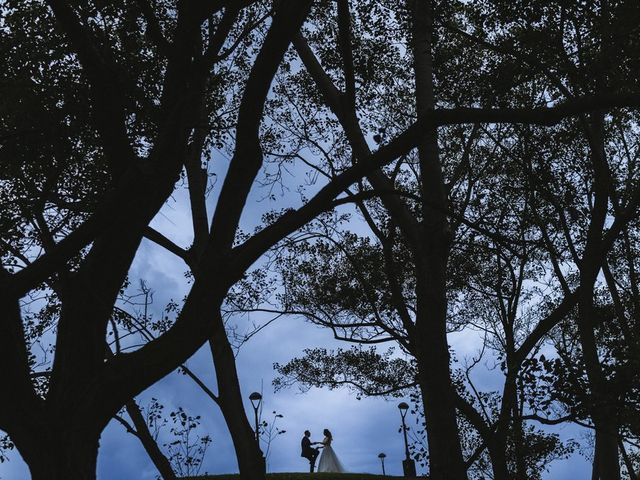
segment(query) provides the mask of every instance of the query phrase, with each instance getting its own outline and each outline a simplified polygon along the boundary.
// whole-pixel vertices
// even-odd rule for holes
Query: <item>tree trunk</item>
[[[459,440],[451,385],[449,377],[448,351],[444,357],[441,349],[432,348],[432,350],[440,350],[439,353],[431,353],[428,360],[419,362],[426,367],[420,369],[420,385],[423,398],[429,451],[429,471],[431,480],[459,480],[467,478],[462,459],[462,455]],[[430,347],[435,347],[434,342],[431,342]]]
[[[599,466],[598,455],[599,449],[597,445],[597,441],[596,439],[596,444],[594,450],[594,455],[592,465],[592,469],[591,480],[598,480],[600,479],[599,470]]]
[[[520,417],[520,412],[516,411],[517,407],[515,405],[513,415],[513,424],[512,428],[513,432],[513,443],[515,466],[515,475],[514,480],[527,480],[527,472],[525,455],[526,455],[524,439],[523,423]]]
[[[599,357],[595,329],[597,321],[594,300],[595,283],[603,260],[602,239],[609,201],[609,175],[604,143],[604,119],[602,113],[591,114],[587,135],[590,146],[594,174],[593,187],[594,198],[592,218],[587,234],[587,239],[580,269],[580,292],[578,300],[578,316],[577,321],[580,344],[590,389],[589,398],[590,415],[595,427],[595,458],[597,458],[597,470],[600,480],[620,480],[620,468],[618,450],[618,427],[616,410]]]
[[[590,401],[591,418],[595,427],[595,457],[597,461],[597,469],[600,480],[620,480],[620,470],[617,439],[619,435],[617,421],[617,412],[607,389],[607,382],[598,359],[596,343],[591,323],[593,319],[593,301],[589,292],[589,299],[584,299],[579,305],[579,327],[580,339],[583,351],[583,356],[591,390]]]
[[[215,327],[215,332],[210,342],[218,386],[218,404],[223,414],[233,442],[240,474],[241,480],[265,480],[265,463],[263,455],[256,442],[255,434],[247,418],[243,404],[243,399],[238,379],[234,354],[225,332],[223,320],[218,313],[213,320]]]
[[[600,480],[620,480],[620,470],[617,439],[619,434],[618,430],[616,410],[607,388],[607,383],[598,358],[596,341],[593,329],[594,312],[593,305],[592,290],[581,295],[582,299],[579,303],[579,310],[578,321],[580,338],[587,375],[591,390],[590,395],[590,415],[595,427],[595,442],[594,465]]]
[[[490,425],[475,407],[458,394],[456,394],[456,406],[458,410],[479,433],[486,448],[490,458],[493,476],[493,480],[510,480],[506,457],[506,443],[505,436],[495,429],[495,426]],[[473,465],[473,460],[470,458],[465,460],[467,469]],[[482,452],[475,452],[479,455]]]
[[[416,327],[417,337],[414,342],[417,346],[417,356],[420,386],[424,401],[424,409],[428,439],[430,476],[431,480],[463,480],[467,478],[460,444],[456,417],[455,398],[450,371],[450,359],[446,331],[445,262],[437,248],[432,248],[431,253],[423,252],[427,265],[419,268],[417,287],[418,302]]]
[[[526,454],[524,442],[523,422],[522,422],[518,404],[517,373],[517,368],[512,364],[514,355],[513,340],[513,332],[507,332],[507,358],[508,368],[503,388],[502,401],[498,424],[495,434],[496,449],[502,452],[502,460],[505,462],[503,467],[508,479],[519,480],[526,480]],[[509,438],[511,434],[513,449],[513,454],[511,458],[514,464],[513,475],[509,472],[507,463],[506,454]]]
[[[508,468],[506,456],[506,447],[505,443],[497,443],[491,442],[487,444],[487,448],[490,458],[493,476],[493,480],[511,480],[511,477]]]
[[[424,403],[429,447],[430,479],[435,480],[463,480],[467,477],[459,439],[455,406],[455,395],[451,379],[449,349],[446,330],[447,318],[446,279],[451,233],[446,214],[448,203],[439,153],[437,124],[433,123],[434,95],[434,75],[432,58],[433,46],[433,1],[409,1],[412,11],[412,43],[416,90],[416,108],[419,119],[425,122],[423,139],[418,145],[421,178],[422,214],[419,243],[415,248],[417,310],[416,321],[416,336],[413,340],[417,353],[419,376]]]
[[[27,441],[27,445],[23,442],[15,442],[29,468],[32,480],[96,480],[97,455],[99,444],[99,433],[94,435],[85,434],[76,428],[67,427],[63,432],[49,432],[42,430]]]
[[[509,418],[500,418],[498,427],[493,431],[489,433],[490,439],[489,441],[485,440],[491,463],[494,480],[499,480],[503,479],[507,480],[511,480],[511,475],[509,471],[506,454],[507,450],[507,439],[509,427]]]

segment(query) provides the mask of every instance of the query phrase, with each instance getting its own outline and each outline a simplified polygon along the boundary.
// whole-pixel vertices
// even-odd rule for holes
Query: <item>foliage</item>
[[[346,387],[355,391],[357,397],[375,395],[395,397],[403,395],[415,382],[415,366],[410,362],[394,355],[394,350],[391,348],[381,354],[373,347],[367,349],[353,346],[349,350],[339,349],[334,351],[321,348],[305,349],[303,357],[293,359],[284,365],[274,364],[274,369],[280,375],[274,379],[273,384],[276,391],[295,385],[305,391],[312,387],[327,387],[331,389]]]
[[[287,430],[280,428],[278,425],[280,419],[284,418],[284,415],[276,411],[272,411],[270,419],[266,419],[262,417],[262,412],[260,412],[259,426],[260,432],[260,440],[263,446],[262,451],[267,462],[272,451],[272,447],[273,441],[277,439],[281,435],[287,433]]]
[[[9,460],[8,453],[15,448],[14,444],[11,441],[8,435],[4,434],[0,436],[0,463],[4,463],[4,462]]]
[[[162,445],[167,449],[168,457],[176,473],[181,477],[198,475],[207,449],[212,442],[211,436],[207,435],[200,436],[195,433],[200,423],[200,416],[192,416],[187,414],[181,406],[175,411],[169,413],[170,423],[170,432],[172,440],[167,441]]]
[[[364,395],[398,395],[417,383],[429,448],[414,453],[423,461],[428,449],[436,476],[465,477],[460,443],[473,458],[471,439],[489,449],[475,456],[482,475],[529,477],[572,448],[537,430],[536,422],[578,422],[596,429],[601,471],[614,470],[618,437],[623,446],[638,435],[638,226],[640,199],[637,97],[640,86],[640,9],[634,0],[579,2],[505,0],[401,2],[391,0],[244,2],[237,9],[224,2],[6,1],[0,11],[0,51],[9,55],[0,77],[0,281],[2,381],[15,396],[0,398],[0,427],[20,431],[34,457],[25,459],[35,469],[48,451],[38,442],[86,434],[95,445],[107,421],[130,399],[181,364],[209,340],[213,350],[221,395],[237,395],[219,405],[239,409],[238,383],[233,352],[263,326],[249,332],[234,325],[236,314],[296,315],[331,330],[336,338],[363,346],[392,345],[397,349],[312,350],[278,368],[280,387],[296,382],[333,388],[344,384]],[[184,260],[186,298],[172,303],[160,318],[123,311],[120,299],[144,237]],[[177,245],[171,232],[156,232],[151,224],[176,191],[188,188],[194,235],[190,246]],[[174,411],[175,456],[190,466],[193,455],[177,446],[194,444],[190,434],[199,419]],[[449,354],[448,333],[472,334],[483,344],[476,357],[456,359]],[[475,368],[485,361],[500,366],[502,388],[495,392],[476,388]],[[251,194],[278,204],[244,232]],[[230,155],[221,192],[208,201],[213,178],[208,162]],[[233,436],[249,434],[244,411],[226,415]],[[257,452],[238,452],[241,469],[258,465]],[[147,413],[156,429],[159,403]],[[50,412],[73,412],[64,418],[44,418]],[[105,340],[116,349],[105,353]]]

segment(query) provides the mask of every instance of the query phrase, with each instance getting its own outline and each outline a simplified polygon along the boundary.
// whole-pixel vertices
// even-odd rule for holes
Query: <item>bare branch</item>
[[[189,264],[191,259],[188,251],[180,247],[166,237],[161,233],[149,226],[145,230],[144,237],[169,251],[179,257],[185,261],[185,263]]]

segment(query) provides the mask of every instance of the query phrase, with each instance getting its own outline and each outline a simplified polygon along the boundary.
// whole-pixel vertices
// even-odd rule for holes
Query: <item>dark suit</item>
[[[308,458],[310,465],[310,473],[314,473],[315,461],[319,454],[319,450],[311,447],[311,441],[307,436],[303,436],[301,443],[301,457]]]

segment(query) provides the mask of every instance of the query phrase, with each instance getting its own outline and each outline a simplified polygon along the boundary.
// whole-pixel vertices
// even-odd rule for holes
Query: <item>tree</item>
[[[592,233],[580,262],[584,282],[574,290],[567,288],[551,313],[531,330],[531,335],[507,362],[508,379],[512,393],[520,366],[533,347],[576,305],[581,305],[584,342],[593,344],[587,326],[595,276],[621,228],[637,214],[636,189],[628,190],[630,199],[609,229],[605,229],[606,208],[603,110],[596,105],[614,92],[633,91],[638,80],[625,66],[638,60],[628,47],[636,38],[628,19],[639,11],[628,2],[602,3],[594,13],[583,14],[582,8],[541,2],[535,6],[490,1],[476,5],[433,2],[409,2],[407,9],[385,2],[361,2],[349,12],[349,2],[342,1],[336,7],[326,6],[314,20],[325,25],[296,36],[294,46],[309,75],[296,73],[281,81],[301,112],[327,107],[336,118],[295,127],[287,113],[279,117],[291,132],[303,138],[317,134],[316,147],[323,152],[329,136],[334,138],[338,151],[346,153],[340,162],[330,162],[319,174],[329,178],[351,161],[355,164],[369,154],[370,140],[384,144],[386,135],[405,126],[409,118],[417,118],[422,136],[417,151],[390,168],[374,171],[351,194],[374,238],[378,252],[391,251],[373,264],[364,238],[361,252],[345,251],[345,264],[313,267],[315,260],[329,261],[332,239],[323,231],[309,231],[309,238],[319,238],[318,257],[299,269],[306,281],[323,285],[311,293],[291,300],[292,285],[301,283],[299,278],[287,283],[281,311],[304,315],[335,330],[336,336],[358,342],[398,341],[416,359],[429,440],[432,478],[465,478],[457,425],[447,340],[448,306],[448,283],[454,275],[452,241],[461,225],[468,225],[496,241],[510,240],[502,225],[469,222],[466,216],[471,201],[483,202],[474,185],[476,171],[467,168],[467,159],[476,141],[472,129],[462,130],[462,124],[503,124],[504,128],[485,128],[484,135],[496,145],[504,161],[512,162],[508,151],[538,125],[547,133],[558,123],[578,145],[586,143],[584,172],[596,171],[589,181],[600,194],[596,209],[589,202],[586,229]],[[600,439],[595,448],[608,451],[609,467],[599,466],[601,478],[618,478],[613,463],[610,427],[602,415]],[[594,387],[604,395],[606,390],[599,378],[597,358],[591,355]],[[614,51],[629,53],[629,58],[617,65],[603,59]],[[585,95],[598,100],[585,110],[578,106]],[[506,396],[505,413],[515,408],[516,396]],[[457,182],[467,186],[467,199],[454,188]],[[529,202],[530,184],[518,200]],[[330,279],[340,281],[340,288],[327,289]],[[315,85],[318,97],[307,95],[308,85]],[[564,287],[562,269],[557,270],[559,287]],[[375,274],[386,282],[379,292]],[[365,201],[379,196],[378,208]],[[454,108],[460,105],[480,105],[486,108]],[[294,278],[286,266],[282,276]],[[546,257],[553,267],[560,266],[553,258]],[[385,213],[376,216],[370,210],[377,208]],[[455,125],[463,134],[454,138]],[[357,244],[345,235],[347,245]],[[575,121],[560,122],[571,116]]]
[[[2,269],[0,273],[0,382],[14,394],[0,399],[0,428],[8,433],[36,478],[93,478],[100,432],[121,407],[150,385],[179,366],[208,340],[212,348],[217,379],[219,403],[233,439],[243,479],[264,477],[264,466],[244,411],[232,352],[220,310],[229,290],[264,253],[323,212],[363,198],[378,196],[393,225],[382,237],[401,235],[413,269],[416,312],[402,319],[410,337],[424,403],[433,479],[466,477],[457,429],[447,341],[447,270],[452,232],[441,138],[448,127],[481,123],[556,124],[566,118],[617,107],[636,107],[639,99],[633,83],[613,82],[605,89],[582,89],[549,106],[521,93],[531,86],[539,94],[549,84],[544,66],[525,62],[529,76],[512,77],[524,85],[507,84],[505,90],[517,87],[518,95],[493,101],[491,92],[506,85],[482,81],[479,88],[441,89],[446,75],[471,78],[483,61],[504,58],[491,52],[486,58],[463,46],[469,38],[436,22],[455,21],[461,13],[468,27],[478,18],[462,4],[410,3],[408,10],[380,1],[358,2],[358,23],[352,22],[348,0],[338,1],[339,17],[328,3],[315,5],[304,34],[298,34],[314,2],[286,0],[271,3],[256,1],[65,2],[52,0],[8,3],[3,10],[3,51],[10,52],[0,122],[2,184]],[[104,342],[115,303],[143,238],[153,240],[184,260],[194,280],[175,322],[160,336],[137,350],[108,356]],[[271,217],[251,236],[237,230],[249,196],[266,158],[296,160],[317,170],[337,165],[307,200]],[[307,124],[323,124],[337,132],[338,150],[311,163],[264,122],[265,113],[294,106],[286,84],[270,86],[279,69],[310,108],[302,111]],[[20,299],[40,291],[55,296],[60,309],[55,321],[55,353],[48,385],[35,389]],[[175,189],[182,174],[188,179],[195,241],[184,249],[148,226]],[[206,208],[206,183],[200,162],[225,130],[233,135],[232,157],[210,220]],[[388,93],[394,82],[377,47],[397,61],[388,63],[402,84],[393,104],[401,109],[371,114],[371,121],[360,122],[357,115],[383,106],[375,89],[382,84]],[[394,170],[415,173],[414,201],[396,192]],[[305,150],[322,151],[327,143],[305,139]],[[291,42],[310,76],[291,62]],[[457,51],[465,53],[461,68],[446,59]],[[637,9],[616,10],[614,18],[632,18]],[[515,15],[508,5],[496,2],[508,19]],[[493,35],[513,31],[489,23]],[[318,49],[328,71],[323,70],[312,49]],[[374,132],[380,143],[376,150],[368,140]],[[221,115],[225,106],[231,106],[232,115]],[[384,48],[402,41],[403,49]],[[338,39],[324,37],[336,30]],[[380,120],[391,119],[386,130]],[[356,183],[356,199],[349,188]]]
[[[465,406],[458,417],[465,464],[469,477],[475,479],[500,476],[502,466],[497,462],[504,461],[507,474],[512,478],[522,475],[532,478],[539,478],[553,460],[565,458],[576,448],[573,442],[564,444],[553,434],[548,434],[530,424],[525,425],[523,420],[511,412],[507,420],[509,428],[500,427],[504,420],[501,405],[504,401],[498,392],[480,392],[474,388],[465,389],[468,373],[460,369],[455,372],[454,382],[459,396],[458,405],[464,402]],[[416,414],[415,428],[411,429],[413,442],[410,448],[414,458],[428,468],[428,459],[420,392],[416,388],[415,361],[407,360],[397,356],[391,348],[385,353],[377,352],[375,348],[352,347],[348,350],[329,351],[321,348],[305,350],[303,356],[292,360],[283,365],[278,364],[274,366],[279,375],[274,381],[275,391],[295,385],[303,391],[312,387],[347,388],[355,392],[356,396],[411,397],[413,404],[412,412]],[[526,402],[537,399],[540,395],[524,396],[524,389],[519,389],[520,401]],[[506,440],[499,439],[496,429],[506,429]],[[495,445],[499,440],[504,452],[495,452]]]
[[[40,29],[39,14],[64,40],[62,58],[71,62],[87,92],[88,129],[96,138],[91,150],[97,159],[83,158],[98,169],[87,178],[105,187],[79,193],[65,189],[63,181],[71,179],[74,171],[48,172],[44,184],[34,183],[35,194],[25,199],[26,209],[17,201],[20,181],[10,150],[3,150],[3,201],[15,206],[3,232],[2,308],[0,355],[5,365],[1,380],[15,394],[0,401],[0,428],[7,431],[30,468],[33,478],[94,478],[99,434],[112,416],[136,394],[178,366],[210,338],[214,348],[223,408],[233,434],[243,478],[260,478],[264,472],[251,430],[244,414],[232,355],[217,311],[229,286],[273,243],[321,211],[367,167],[354,168],[295,213],[286,216],[236,248],[232,247],[242,207],[263,161],[257,137],[264,103],[273,76],[293,34],[304,20],[310,2],[281,2],[248,75],[235,126],[236,148],[204,248],[193,257],[185,251],[195,275],[194,285],[174,325],[162,336],[138,350],[105,358],[105,334],[114,303],[148,225],[171,193],[192,149],[198,154],[196,127],[213,65],[225,57],[223,48],[234,39],[229,35],[244,4],[234,7],[222,2],[204,6],[187,3],[163,4],[155,10],[144,1],[129,10],[117,4],[76,6],[52,0],[50,13],[41,3],[14,6],[5,12],[9,32],[21,31],[14,25],[26,16]],[[57,328],[55,356],[47,391],[40,397],[32,385],[19,301],[26,294],[41,287],[44,281],[57,295],[61,305]],[[44,212],[63,215],[78,201],[84,201],[82,213],[51,233],[52,223],[40,224],[42,238],[19,227]],[[127,69],[128,60],[138,60],[136,40],[143,43],[142,53],[152,66],[130,84],[127,73],[136,78],[137,69]],[[10,138],[20,137],[10,109],[2,118]],[[81,131],[63,131],[62,137],[77,145]],[[142,83],[147,89],[138,103],[130,88]],[[395,154],[393,147],[371,161],[383,163]],[[211,17],[210,30],[203,29],[210,42],[202,46],[202,24]],[[145,24],[150,41],[137,33],[139,21]],[[65,167],[71,165],[63,150],[55,158]],[[405,137],[394,147],[402,152],[411,142]],[[28,65],[56,65],[47,57]],[[28,153],[32,144],[23,142],[15,147]],[[10,37],[16,52],[21,36]],[[53,83],[52,92],[64,85]],[[62,116],[61,128],[69,117]]]

